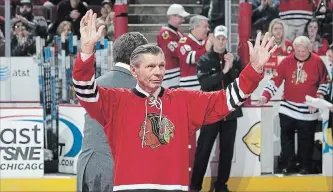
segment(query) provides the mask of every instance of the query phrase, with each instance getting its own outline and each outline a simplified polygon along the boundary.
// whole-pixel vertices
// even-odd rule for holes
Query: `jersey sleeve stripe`
[[[76,81],[73,77],[73,84],[74,90],[78,99],[79,99],[86,102],[97,102],[99,97],[97,85],[95,80],[95,76],[93,75],[90,81]]]
[[[327,84],[321,84],[318,89],[317,93],[322,93],[320,94],[327,95],[329,92],[329,85]]]
[[[267,85],[264,87],[264,91],[267,91],[271,96],[272,97],[274,96],[278,89],[277,88],[275,85],[275,82],[273,80],[269,80]]]
[[[86,86],[93,85],[93,84],[95,80],[95,75],[93,75],[91,79],[92,80],[86,81],[78,81],[73,78],[72,81],[73,79],[73,84],[80,86]]]
[[[191,64],[195,64],[196,62],[195,58],[196,56],[196,51],[193,51],[191,57]]]
[[[82,97],[77,94],[75,95],[77,96],[79,100],[86,102],[91,102],[89,103],[96,102],[97,102],[99,98],[99,94],[98,91],[95,97],[87,97],[89,98],[85,97]]]
[[[96,89],[96,84],[94,81],[93,85],[89,86],[76,86],[74,83],[74,88],[75,92],[77,92],[83,94],[91,94],[95,93]]]
[[[187,56],[186,58],[186,62],[187,64],[191,64],[191,56],[193,51],[190,51]]]
[[[230,111],[232,111],[243,104],[247,97],[249,97],[249,95],[245,95],[241,89],[239,87],[239,79],[237,78],[234,82],[229,85],[228,86],[226,90],[227,104],[229,112]]]

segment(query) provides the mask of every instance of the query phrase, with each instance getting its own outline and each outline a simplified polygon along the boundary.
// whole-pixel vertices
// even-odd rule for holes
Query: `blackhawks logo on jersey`
[[[169,34],[168,31],[164,31],[162,34],[162,38],[165,40],[169,38]]]
[[[147,117],[143,123],[141,123],[140,127],[139,136],[142,141],[144,146],[148,146],[153,149],[154,149],[162,145],[166,145],[171,142],[172,138],[174,137],[175,127],[173,123],[163,115],[160,119],[160,115],[155,113],[149,113],[148,112]]]

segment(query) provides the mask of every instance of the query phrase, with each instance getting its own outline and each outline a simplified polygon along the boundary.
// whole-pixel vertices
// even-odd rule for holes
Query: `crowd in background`
[[[303,35],[309,37],[312,43],[312,51],[320,55],[325,55],[328,49],[328,45],[332,43],[332,1],[328,0],[294,0],[290,1],[284,0],[252,0],[253,9],[252,20],[252,34],[254,35],[257,31],[268,32],[277,38],[276,44],[284,43],[289,44],[298,36]]]
[[[39,36],[46,39],[46,46],[51,46],[53,43],[54,36],[60,36],[63,42],[68,41],[68,37],[70,34],[77,35],[80,39],[79,26],[80,20],[87,11],[87,10],[92,9],[98,14],[97,26],[105,25],[104,32],[104,39],[113,40],[113,34],[114,30],[113,21],[114,16],[113,5],[114,2],[110,0],[96,0],[92,1],[70,0],[56,0],[52,1],[34,0],[13,0],[11,3],[11,56],[31,56],[36,53],[36,49],[34,37]],[[4,32],[4,12],[4,0],[0,5],[0,56],[4,56],[4,45],[5,41]]]
[[[203,7],[200,15],[192,16],[189,21],[190,33],[186,34],[179,30],[185,19],[191,15],[181,5],[175,4],[170,6],[166,14],[168,22],[159,32],[156,39],[158,44],[164,52],[166,57],[166,73],[164,79],[163,86],[167,88],[180,87],[193,90],[216,91],[225,88],[238,77],[244,66],[237,55],[226,49],[230,30],[224,26],[224,10],[225,2],[221,0],[201,0]],[[104,0],[12,0],[11,23],[11,56],[31,56],[36,53],[35,36],[40,36],[46,39],[46,46],[52,46],[54,36],[60,36],[62,41],[67,42],[70,34],[77,35],[80,40],[80,20],[90,8],[99,15],[95,26],[105,26],[103,38],[113,41],[114,24],[113,26],[114,13],[113,9],[114,1]],[[305,40],[299,40],[298,44],[292,43],[298,36],[306,36],[310,41],[312,50],[307,51],[323,56],[332,50],[332,16],[333,6],[331,0],[252,0],[253,11],[252,16],[252,32],[254,36],[259,31],[266,32],[275,37],[275,45],[279,46],[272,56],[287,56],[295,52],[295,45],[306,46]],[[227,167],[219,167],[220,183],[216,183],[215,189],[227,191],[226,183],[229,177],[234,146],[237,123],[237,118],[243,115],[241,109],[232,113],[218,124],[210,125],[209,131],[205,131],[206,135],[200,133],[201,149],[196,151],[196,159],[192,162],[194,166],[191,188],[193,191],[200,190],[211,150],[218,132],[221,138],[220,147],[224,152],[220,157],[224,162],[220,164]],[[4,47],[5,43],[4,32],[4,5],[0,9],[0,56],[4,56]],[[226,133],[219,132],[223,126],[234,127],[234,132]],[[303,174],[313,173],[315,171],[303,170]],[[290,170],[281,171],[285,174],[290,174]],[[312,138],[305,142],[313,142]],[[304,72],[300,68],[300,74]],[[299,62],[304,63],[307,59]],[[321,78],[325,80],[326,76]]]

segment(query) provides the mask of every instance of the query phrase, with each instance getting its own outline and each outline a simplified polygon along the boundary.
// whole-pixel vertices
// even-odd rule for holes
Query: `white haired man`
[[[279,108],[279,113],[281,132],[281,153],[282,173],[287,175],[294,171],[295,167],[295,148],[294,144],[295,132],[297,129],[298,139],[298,147],[297,158],[300,162],[299,174],[308,174],[311,170],[312,157],[314,145],[314,137],[316,125],[318,121],[319,113],[318,109],[312,107],[305,104],[305,96],[308,95],[314,97],[322,97],[327,94],[328,88],[328,80],[327,82],[328,73],[324,64],[320,57],[314,53],[310,53],[312,49],[310,39],[304,36],[299,36],[293,41],[294,52],[282,60],[277,69],[277,73],[269,82],[265,88],[258,104],[262,105],[268,102],[274,95],[284,80],[284,95]]]
[[[207,36],[209,29],[208,18],[200,15],[197,15],[190,18],[190,23],[189,21],[191,32],[187,36],[180,39],[179,44],[177,49],[177,53],[179,58],[180,66],[180,80],[179,87],[188,89],[193,90],[200,90],[200,84],[197,77],[196,72],[196,66],[197,62],[201,56],[211,49],[212,45],[211,38],[210,36],[207,40]]]
[[[158,191],[188,191],[189,180],[188,165],[188,137],[205,124],[212,123],[221,119],[243,103],[257,87],[263,76],[263,67],[277,47],[275,46],[269,51],[275,37],[270,38],[267,32],[260,45],[261,34],[258,34],[255,46],[249,43],[251,63],[245,68],[237,79],[229,85],[226,91],[209,92],[193,91],[181,89],[165,89],[161,86],[165,72],[165,57],[162,50],[158,46],[152,45],[142,45],[135,49],[130,57],[131,71],[137,82],[136,88],[131,89],[103,88],[96,85],[94,75],[94,45],[102,35],[103,26],[96,31],[95,21],[97,16],[90,10],[82,19],[80,28],[82,45],[81,50],[77,57],[73,72],[73,81],[77,97],[80,103],[87,111],[91,117],[95,119],[103,126],[113,153],[115,169],[114,191],[143,191],[147,192]]]
[[[183,35],[179,29],[184,22],[184,18],[189,16],[190,14],[186,12],[183,6],[178,4],[172,4],[167,11],[167,15],[169,20],[167,25],[162,27],[159,32],[157,36],[157,42],[158,46],[162,49],[165,55],[166,63],[166,74],[165,74],[162,86],[166,88],[177,87],[179,86],[179,77],[180,73],[179,60],[176,50],[178,46],[178,42]]]

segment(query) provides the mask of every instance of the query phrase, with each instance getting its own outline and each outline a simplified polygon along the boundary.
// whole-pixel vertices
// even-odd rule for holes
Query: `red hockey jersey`
[[[329,87],[328,82],[328,78],[329,78],[327,70],[323,62],[319,56],[313,53],[310,56],[307,60],[303,62],[299,62],[295,57],[294,52],[292,54],[284,58],[279,65],[277,69],[277,72],[269,82],[267,86],[264,89],[263,95],[269,100],[276,92],[284,80],[284,95],[280,105],[279,112],[294,118],[297,119],[309,121],[314,120],[318,118],[318,113],[310,113],[308,107],[305,103],[305,96],[308,95],[313,97],[317,97],[320,95],[326,95]]]
[[[284,49],[282,46],[279,46],[273,54],[275,56],[286,56],[293,52],[293,46],[291,41],[287,40],[285,40],[285,45]]]
[[[186,37],[184,37],[179,40],[179,46],[177,50],[178,58],[179,56],[180,66],[180,84],[179,86],[187,89],[196,90],[200,90],[200,84],[197,77],[196,72],[196,64],[199,59],[202,55],[206,53],[206,49],[205,46],[206,40],[199,41],[191,34],[190,34]]]
[[[174,27],[170,25],[166,25],[168,26],[163,26],[160,30],[157,36],[157,42],[158,46],[162,49],[165,55],[166,63],[166,70],[165,75],[162,86],[167,88],[172,87],[178,87],[179,85],[179,78],[180,74],[179,59],[176,50],[178,46],[178,42],[181,37],[183,37],[183,34],[178,30]]]
[[[286,20],[289,22],[293,22],[295,21],[299,22],[296,24],[304,24],[313,17],[313,7],[315,4],[311,1],[313,0],[281,0],[279,4],[280,13],[279,14],[281,19]]]
[[[73,71],[73,81],[75,92],[80,103],[93,118],[103,125],[114,157],[114,191],[146,189],[148,191],[153,189],[173,191],[188,191],[189,179],[189,155],[188,151],[189,136],[194,133],[204,124],[209,124],[218,121],[243,103],[256,88],[264,75],[257,73],[250,64],[242,71],[238,79],[231,83],[225,91],[210,92],[192,91],[181,89],[167,89],[161,88],[157,97],[161,102],[160,108],[155,107],[140,89],[106,89],[96,85],[94,74],[94,55],[83,62],[79,53]]]
[[[323,38],[322,40],[321,38],[321,42],[317,42],[318,44],[318,49],[316,53],[317,54],[321,56],[325,56],[329,46],[329,44],[327,40]]]

